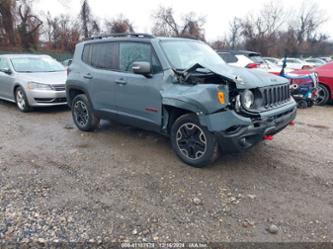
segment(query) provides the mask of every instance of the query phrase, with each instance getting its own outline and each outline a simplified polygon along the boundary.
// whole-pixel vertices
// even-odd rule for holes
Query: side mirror
[[[6,74],[11,75],[12,74],[12,70],[9,68],[2,68],[4,69],[0,69],[0,71]]]
[[[151,64],[148,62],[134,62],[132,68],[133,72],[136,74],[137,74],[146,75],[144,76],[151,74]]]

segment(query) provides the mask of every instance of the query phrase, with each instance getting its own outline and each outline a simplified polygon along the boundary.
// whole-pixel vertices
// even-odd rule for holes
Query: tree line
[[[276,1],[268,2],[259,10],[255,13],[250,13],[242,17],[235,17],[224,31],[218,23],[216,33],[225,32],[223,37],[209,44],[216,49],[245,49],[257,51],[270,56],[282,56],[286,54],[290,56],[311,55],[316,56],[333,55],[333,45],[327,34],[318,32],[323,24],[328,20],[325,12],[319,8],[318,3],[305,0],[297,10],[287,10]],[[36,50],[40,48],[72,52],[79,41],[94,36],[115,33],[135,32],[135,26],[129,19],[123,16],[118,16],[112,19],[102,20],[93,15],[88,0],[82,0],[80,11],[76,17],[65,15],[53,16],[49,13],[43,15],[33,12],[33,0],[0,0],[0,47],[17,47],[26,50]],[[206,42],[205,31],[206,17],[197,15],[193,12],[186,13],[179,21],[176,17],[173,8],[161,6],[152,13],[152,33],[158,36],[183,37],[202,40]]]

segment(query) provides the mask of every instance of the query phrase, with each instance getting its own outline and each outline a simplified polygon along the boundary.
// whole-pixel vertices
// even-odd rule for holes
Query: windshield
[[[172,67],[178,70],[185,70],[198,63],[204,65],[202,66],[209,65],[213,65],[226,64],[223,60],[212,48],[205,44],[201,42],[188,40],[171,40],[169,41],[162,41],[161,45]]]
[[[15,71],[21,73],[27,73],[46,72],[53,72],[64,71],[65,69],[60,63],[53,59],[49,57],[22,57],[20,58],[12,58],[11,61]]]

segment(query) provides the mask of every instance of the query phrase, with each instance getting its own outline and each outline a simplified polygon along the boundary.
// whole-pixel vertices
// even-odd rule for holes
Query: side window
[[[10,68],[9,67],[9,65],[6,59],[2,58],[0,58],[0,68],[1,70],[6,69]]]
[[[123,42],[119,44],[119,67],[120,71],[127,72],[132,72],[132,66],[134,62],[139,61],[143,61],[151,63],[152,69],[152,73],[157,73],[162,71],[161,65],[160,64],[155,54],[152,49],[151,45],[147,43],[131,42]]]
[[[111,70],[113,69],[117,69],[116,65],[115,44],[111,42],[106,42],[108,43],[97,43],[92,45],[91,58],[91,65],[94,67],[102,69],[107,69]]]
[[[120,71],[127,72],[132,72],[132,68],[133,62],[140,61],[152,62],[151,61],[151,49],[150,44],[143,43],[125,42],[124,43],[120,43],[119,54],[119,61]]]
[[[90,53],[91,45],[89,44],[90,45],[85,45],[83,51],[82,57],[82,61],[85,62],[85,63],[90,65],[91,64],[90,61]]]

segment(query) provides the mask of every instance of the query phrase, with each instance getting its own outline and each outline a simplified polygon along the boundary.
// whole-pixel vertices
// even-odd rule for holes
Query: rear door
[[[14,95],[12,91],[12,89],[14,82],[14,78],[13,74],[8,74],[2,71],[9,69],[10,69],[10,67],[9,62],[7,58],[0,57],[0,97],[7,99],[14,100]]]
[[[120,74],[116,80],[117,88],[116,92],[117,108],[120,119],[125,122],[142,128],[153,129],[159,130],[161,126],[162,107],[162,103],[160,91],[163,83],[163,75],[161,66],[150,43],[146,42],[119,42],[119,68]],[[150,77],[145,76],[133,73],[132,67],[133,62],[144,61],[151,63],[152,67],[152,73]]]
[[[111,115],[116,113],[116,105],[115,92],[116,88],[115,81],[119,73],[115,71],[116,67],[117,60],[117,56],[114,43],[110,42],[100,42],[98,43],[86,44],[83,53],[82,59],[86,64],[83,77],[88,84],[89,94],[95,110]]]

